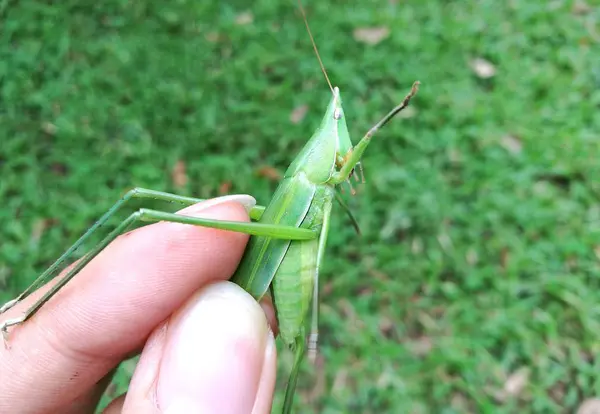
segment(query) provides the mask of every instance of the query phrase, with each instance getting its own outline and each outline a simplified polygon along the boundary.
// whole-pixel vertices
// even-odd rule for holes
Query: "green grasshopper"
[[[417,93],[419,82],[415,82],[407,96],[364,135],[357,145],[352,146],[347,127],[339,89],[331,85],[308,24],[302,5],[299,0],[299,7],[319,63],[333,95],[320,125],[310,139],[288,168],[267,207],[255,206],[249,213],[252,222],[237,222],[200,218],[142,208],[123,221],[86,255],[36,302],[19,317],[0,322],[0,329],[6,342],[9,327],[21,324],[30,318],[67,283],[111,242],[134,224],[162,221],[207,227],[244,233],[251,235],[242,260],[232,280],[259,301],[270,289],[276,311],[280,335],[285,344],[295,352],[294,363],[286,389],[283,412],[291,412],[298,371],[307,347],[311,359],[316,353],[318,334],[318,278],[325,250],[334,198],[338,201],[356,226],[356,221],[336,191],[336,187],[349,181],[352,176],[357,176],[355,168],[360,168],[360,160],[372,137],[378,130],[408,105],[412,97]],[[56,273],[66,261],[96,230],[104,224],[122,207],[134,198],[145,198],[191,205],[203,200],[142,188],[135,188],[126,193],[90,228],[19,296],[0,307],[0,314],[13,307]],[[309,313],[311,314],[310,333],[307,339]]]

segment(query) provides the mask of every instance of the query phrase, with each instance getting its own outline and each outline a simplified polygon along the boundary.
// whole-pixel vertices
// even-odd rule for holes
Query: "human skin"
[[[238,286],[226,281],[232,276],[242,255],[249,236],[239,233],[179,224],[161,222],[132,231],[118,238],[93,260],[31,319],[9,330],[8,349],[0,348],[0,413],[93,413],[100,397],[119,363],[142,350],[141,357],[126,395],[118,397],[106,408],[105,413],[265,413],[270,412],[275,381],[276,354],[274,342],[275,318],[270,301],[258,303]],[[249,221],[247,210],[256,203],[250,196],[228,196],[202,202],[179,212],[186,215],[226,220]],[[50,283],[1,316],[0,321],[18,316],[50,287]]]

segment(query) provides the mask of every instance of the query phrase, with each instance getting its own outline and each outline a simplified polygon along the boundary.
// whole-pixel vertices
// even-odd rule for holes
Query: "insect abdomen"
[[[318,260],[318,255],[321,233],[318,239],[303,241],[291,241],[288,251],[277,272],[272,285],[274,302],[277,309],[277,313],[280,335],[288,346],[292,346],[305,327],[313,293],[314,284],[317,274],[319,265]],[[333,197],[333,188],[326,185],[317,185],[313,200],[306,216],[300,227],[314,229],[320,231],[323,224],[325,204],[330,204]]]
[[[273,296],[277,310],[278,324],[281,337],[288,346],[292,345],[304,326],[311,301],[317,262],[318,239],[306,241],[291,242],[285,258],[281,264],[273,281]]]

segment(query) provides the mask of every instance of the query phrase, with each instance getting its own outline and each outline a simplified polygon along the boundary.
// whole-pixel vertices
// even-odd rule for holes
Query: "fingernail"
[[[192,207],[190,211],[198,212],[202,211],[211,207],[222,204],[228,202],[235,202],[241,204],[248,214],[255,205],[256,205],[256,201],[254,197],[244,194],[240,194],[238,195],[229,195],[218,197],[204,201]]]
[[[184,412],[191,406],[201,408],[201,412],[235,413],[250,412],[255,402],[268,346],[269,328],[263,311],[256,301],[238,286],[230,282],[219,282],[205,288],[192,297],[188,302],[169,322],[166,345],[161,363],[160,374],[157,384],[157,399],[160,409],[169,413]],[[182,412],[176,407],[184,407]]]

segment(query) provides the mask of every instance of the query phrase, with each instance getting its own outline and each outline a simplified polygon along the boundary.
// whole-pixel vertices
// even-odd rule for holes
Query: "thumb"
[[[201,413],[270,413],[275,380],[276,356],[275,341],[262,308],[247,292],[231,282],[220,282],[205,287],[192,297],[178,312],[174,314],[163,328],[153,334],[143,352],[130,386],[122,413],[143,413],[185,414],[194,412]]]

